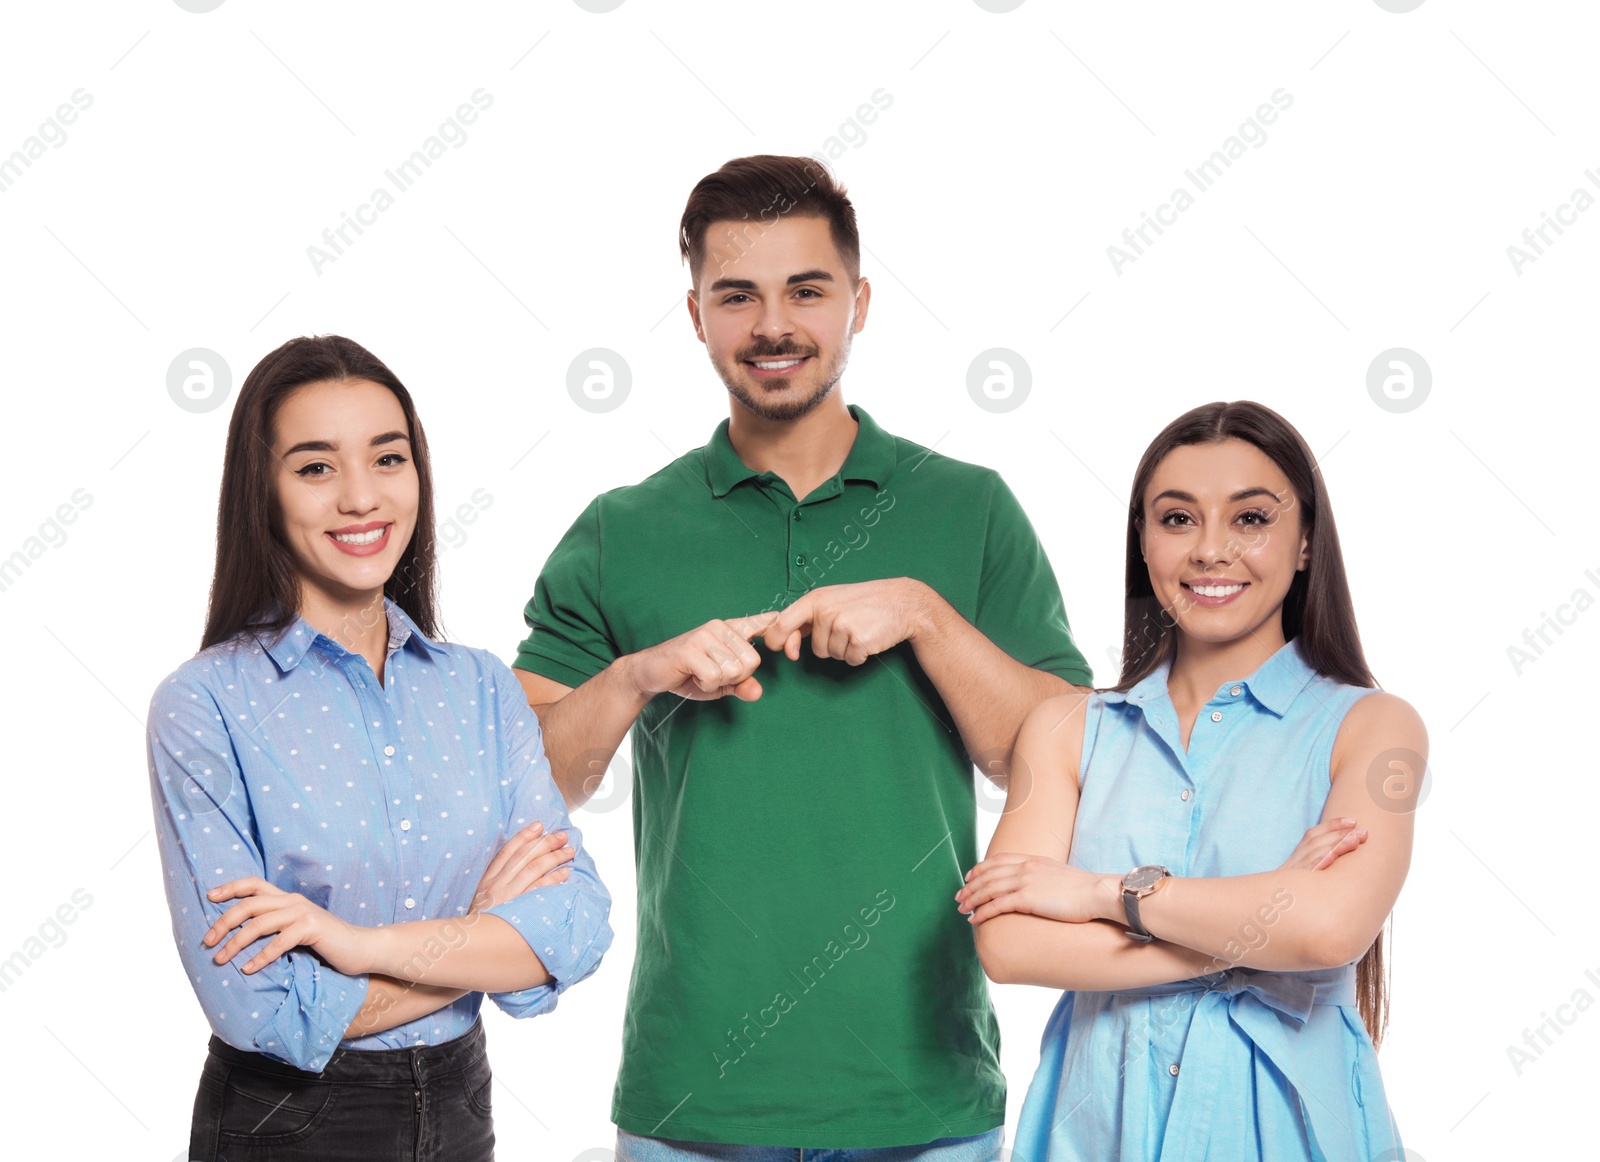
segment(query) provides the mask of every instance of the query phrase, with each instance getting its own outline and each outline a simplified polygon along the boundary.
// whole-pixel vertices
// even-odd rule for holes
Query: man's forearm
[[[1021,664],[994,644],[930,587],[917,582],[923,600],[919,628],[910,640],[915,655],[951,712],[969,755],[981,760],[1007,762],[1021,723],[1031,709],[1046,699],[1077,688],[1054,675]]]
[[[622,739],[651,698],[641,693],[627,675],[628,656],[623,656],[555,702],[531,706],[540,721],[544,747],[554,779],[571,811],[586,802],[598,787],[605,770],[620,745]]]

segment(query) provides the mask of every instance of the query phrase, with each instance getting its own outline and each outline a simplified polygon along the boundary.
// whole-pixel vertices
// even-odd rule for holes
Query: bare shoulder
[[[1407,700],[1389,692],[1380,690],[1360,698],[1345,715],[1336,737],[1332,759],[1335,771],[1346,758],[1359,761],[1389,749],[1402,748],[1414,751],[1425,758],[1428,746],[1428,734],[1421,716]]]
[[[1076,776],[1083,743],[1085,718],[1092,695],[1076,691],[1048,697],[1035,707],[1024,720],[1018,736],[1018,746],[1032,756],[1050,760],[1052,765],[1066,770]]]

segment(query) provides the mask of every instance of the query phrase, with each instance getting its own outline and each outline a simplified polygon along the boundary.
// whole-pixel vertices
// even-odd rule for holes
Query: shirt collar
[[[852,404],[846,407],[858,423],[858,431],[839,475],[840,480],[865,480],[880,488],[885,484],[896,463],[895,439],[882,429],[862,407]],[[729,419],[723,419],[704,448],[703,461],[707,480],[715,497],[721,498],[740,482],[764,474],[744,464],[728,439]]]
[[[1219,693],[1228,691],[1234,685],[1243,686],[1254,700],[1278,717],[1282,718],[1296,698],[1319,675],[1305,660],[1300,650],[1299,639],[1295,639],[1282,646],[1247,678],[1225,685]],[[1125,702],[1141,705],[1168,697],[1167,684],[1171,666],[1170,654],[1149,674],[1125,692],[1107,691],[1100,696],[1106,702]]]
[[[295,668],[314,644],[319,641],[336,655],[351,652],[335,639],[314,629],[303,617],[297,616],[276,641],[266,646],[266,650],[282,671],[286,672]],[[384,607],[388,629],[388,655],[410,644],[414,652],[430,651],[443,654],[446,650],[423,634],[408,615],[392,599],[384,597]]]

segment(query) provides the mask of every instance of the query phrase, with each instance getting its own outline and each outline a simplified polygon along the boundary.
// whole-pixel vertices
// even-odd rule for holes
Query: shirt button
[[[802,520],[803,510],[797,507],[794,511],[793,518],[796,522]]]
[[[408,896],[405,900],[404,903],[405,908],[412,909],[415,907],[415,902],[414,898]],[[1172,1067],[1174,1073],[1176,1070],[1176,1066]]]
[[[1184,801],[1188,801],[1191,797],[1191,790],[1186,789],[1181,792],[1181,799]]]
[[[393,756],[395,753],[395,746],[389,745],[384,747],[384,754],[387,756]]]
[[[1179,1064],[1171,1064],[1168,1068],[1169,1075],[1177,1076],[1179,1072]]]
[[[1212,712],[1210,717],[1213,722],[1219,722],[1223,719],[1223,713],[1219,710]]]
[[[1229,692],[1231,696],[1236,696],[1240,695],[1242,691],[1242,687],[1236,685],[1231,688]]]
[[[795,559],[796,566],[803,566],[806,564],[806,557],[803,555],[797,555]]]
[[[409,831],[413,825],[409,819],[403,819],[400,824],[401,831]]]

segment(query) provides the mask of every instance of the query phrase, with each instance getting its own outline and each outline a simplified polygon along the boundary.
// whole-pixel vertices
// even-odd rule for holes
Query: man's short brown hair
[[[854,208],[844,189],[824,164],[812,157],[758,155],[733,159],[698,182],[690,194],[680,225],[680,253],[689,263],[692,277],[697,285],[706,256],[706,232],[713,221],[748,222],[741,230],[747,246],[784,216],[820,217],[828,221],[833,241],[852,280],[859,278],[860,246]]]

